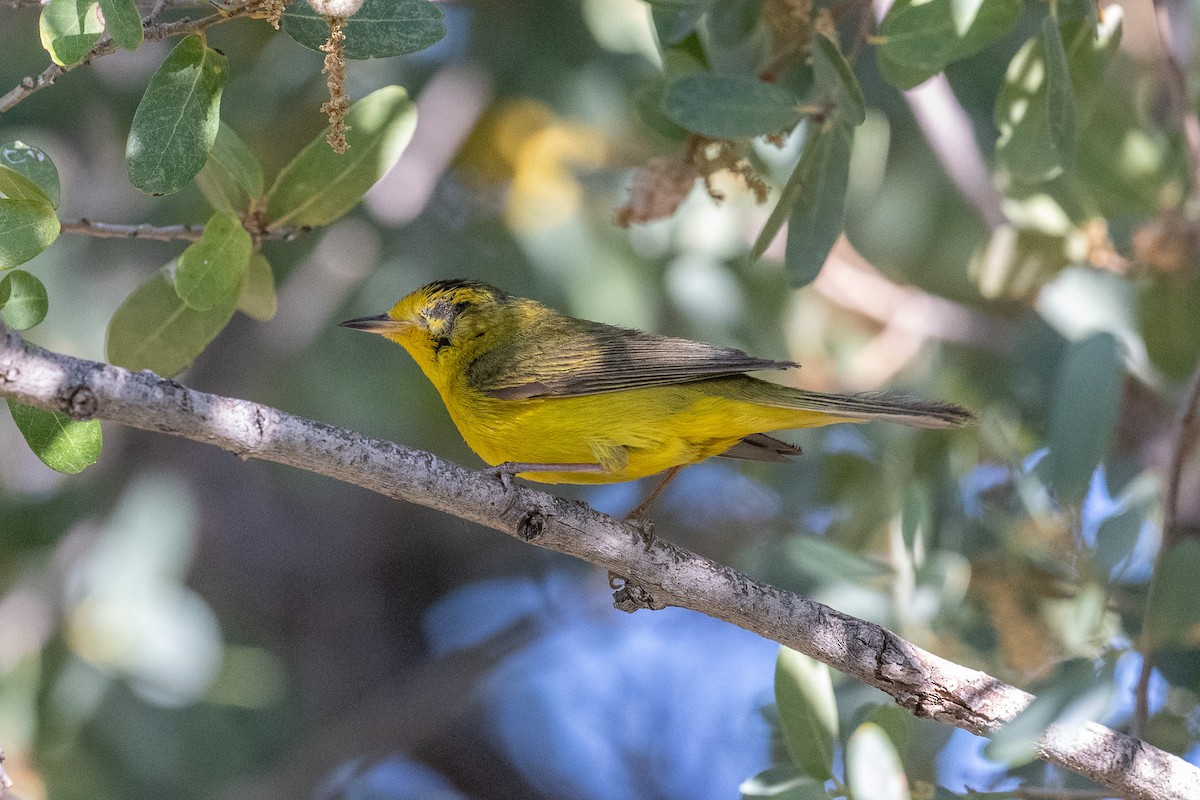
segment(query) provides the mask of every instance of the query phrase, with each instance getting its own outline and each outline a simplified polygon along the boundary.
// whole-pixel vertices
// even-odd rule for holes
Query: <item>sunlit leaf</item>
[[[17,171],[0,164],[0,195],[7,198],[45,204],[47,206],[51,206],[50,199],[40,187],[26,176]]]
[[[9,199],[0,199],[0,270],[20,265],[44,251],[59,236],[60,222],[51,205],[47,202]]]
[[[177,294],[171,277],[172,265],[168,265],[136,289],[118,308],[109,324],[107,342],[107,357],[111,363],[134,370],[148,369],[167,377],[173,376],[189,365],[227,324],[235,309],[237,295],[232,293],[223,304],[206,311],[197,311],[189,307]]]
[[[715,138],[750,137],[789,130],[799,122],[801,114],[796,98],[786,89],[745,76],[700,72],[684,76],[668,86],[664,99],[664,112],[670,120],[688,130]]]
[[[900,89],[911,88],[943,70],[946,65],[974,55],[1005,35],[1017,21],[1021,7],[1021,0],[928,0],[922,3],[911,0],[896,0],[880,24],[878,55],[884,77]]]
[[[349,59],[362,59],[386,57],[415,52],[431,46],[441,40],[446,35],[442,9],[427,0],[365,0],[360,10],[348,19],[343,29],[345,33],[345,57]],[[293,2],[288,5],[281,17],[283,30],[296,41],[308,48],[317,50],[329,40],[330,26],[307,2]]]
[[[786,746],[794,764],[807,775],[818,780],[825,780],[832,776],[834,746],[838,733],[837,709],[829,667],[787,647],[781,647],[777,659],[775,674],[775,693],[780,722]]]
[[[1045,64],[1046,105],[1048,112],[1050,141],[1059,157],[1059,162],[1064,169],[1069,168],[1073,162],[1077,136],[1075,99],[1065,50],[1060,29],[1053,17],[1047,17],[1043,23],[1041,34]]]
[[[861,87],[850,66],[834,42],[819,32],[814,38],[813,57],[814,81],[819,92],[826,97],[833,106],[833,115],[837,120],[856,126],[865,120],[865,102]]]
[[[775,767],[764,771],[744,781],[738,788],[743,800],[830,800],[822,782],[808,776],[797,773],[795,770]]]
[[[53,412],[22,404],[10,398],[8,404],[14,421],[31,449],[40,460],[53,470],[67,474],[79,473],[98,459],[102,444],[102,434],[99,420],[77,421],[60,412]]]
[[[1106,454],[1112,441],[1121,400],[1124,366],[1120,345],[1112,334],[1105,332],[1071,344],[1063,359],[1052,396],[1049,430],[1049,452],[1038,470],[1061,498],[1073,501],[1082,499],[1094,470]]]
[[[55,63],[64,66],[72,65],[80,61],[89,53],[103,31],[99,13],[99,6],[96,0],[50,0],[42,9],[39,26],[42,45]]]
[[[135,187],[149,194],[168,194],[178,191],[194,178],[205,164],[218,132],[221,95],[228,75],[228,64],[225,56],[206,45],[202,36],[193,35],[183,38],[167,57],[152,78],[136,110],[127,142],[126,157],[130,181]]]
[[[39,324],[44,318],[48,309],[48,297],[45,287],[37,277],[23,270],[11,270],[0,281],[0,317],[7,326],[16,330],[25,330]]]
[[[134,0],[99,0],[106,27],[117,45],[127,50],[135,50],[143,43],[144,33],[140,14]]]
[[[272,268],[266,258],[260,253],[255,253],[251,257],[242,281],[238,302],[238,309],[256,320],[265,321],[272,319],[276,313],[277,299]]]
[[[53,207],[57,208],[60,201],[60,182],[57,170],[50,158],[42,150],[19,141],[11,141],[0,144],[0,165],[16,171],[37,185]]]
[[[228,298],[237,293],[251,255],[253,244],[250,236],[235,213],[218,210],[208,221],[201,239],[188,246],[179,257],[175,278],[175,290],[188,306],[198,311],[206,311],[220,305],[225,305]]]
[[[411,139],[416,123],[416,109],[402,87],[390,86],[377,90],[353,105],[347,117],[349,151],[340,155],[331,151],[322,132],[282,170],[267,196],[268,217],[272,228],[286,226],[320,226],[338,218],[359,203],[366,191],[394,165]]]
[[[1089,117],[1111,58],[1116,51],[1121,35],[1121,13],[1106,9],[1104,20],[1097,29],[1083,19],[1060,26],[1051,18],[1047,18],[1039,34],[1027,40],[1010,62],[995,108],[995,121],[1000,133],[996,146],[999,165],[1003,172],[1021,182],[1036,183],[1054,178],[1072,163],[1077,143],[1079,116]],[[1077,95],[1080,109],[1076,109]]]
[[[841,124],[828,125],[826,133],[812,142],[803,155],[797,170],[804,169],[796,200],[789,214],[785,262],[790,283],[798,287],[806,285],[815,279],[842,231],[853,131],[849,126]]]
[[[232,128],[221,121],[218,133],[205,165],[196,178],[198,188],[212,207],[217,210],[246,211],[252,202],[263,194],[263,179],[261,167],[258,160]]]
[[[854,800],[910,800],[908,781],[895,747],[885,731],[879,725],[869,722],[861,725],[852,733],[847,743],[845,756],[846,768],[846,780]]]

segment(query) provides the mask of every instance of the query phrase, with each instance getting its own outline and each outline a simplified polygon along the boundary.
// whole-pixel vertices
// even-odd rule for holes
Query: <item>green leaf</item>
[[[134,0],[99,0],[106,27],[117,45],[127,50],[136,50],[142,43],[144,39],[144,32],[140,14]]]
[[[266,258],[260,253],[255,253],[251,257],[242,282],[238,302],[238,310],[259,321],[267,321],[273,318],[277,309],[277,299],[272,268]]]
[[[99,6],[96,0],[50,0],[43,8],[39,23],[41,42],[55,63],[61,66],[68,66],[79,62],[89,53],[103,31],[99,13]]]
[[[714,0],[649,0],[651,17],[660,47],[665,48],[679,43],[694,32],[700,19],[712,4]]]
[[[768,798],[772,800],[829,800],[829,794],[825,791],[823,783],[812,778],[798,773],[793,769],[773,767],[745,780],[738,788],[743,800],[758,800]]]
[[[1196,574],[1200,574],[1200,542],[1193,538],[1182,538],[1161,558],[1159,569],[1152,578],[1147,603],[1145,636],[1148,647],[1153,650],[1183,646],[1195,648],[1200,642],[1197,638],[1197,631],[1200,624],[1200,594],[1195,587]]]
[[[942,71],[946,65],[978,53],[1004,36],[1016,24],[1022,6],[1019,0],[897,0],[888,11],[880,25],[879,34],[883,41],[878,48],[878,56],[883,76],[897,88],[908,89]]]
[[[416,123],[416,109],[402,87],[383,87],[355,103],[347,116],[349,151],[339,156],[328,147],[324,131],[284,167],[266,196],[270,227],[324,225],[340,217],[360,202],[366,191],[394,165],[411,139]]]
[[[1082,500],[1093,472],[1106,454],[1113,439],[1122,395],[1124,368],[1120,345],[1112,333],[1102,332],[1070,345],[1061,364],[1052,396],[1048,439],[1049,451],[1038,470],[1061,499],[1068,501]]]
[[[827,124],[827,131],[806,150],[797,169],[803,169],[796,200],[789,214],[785,262],[790,282],[797,287],[806,285],[815,279],[842,231],[853,132],[847,125]]]
[[[202,36],[192,35],[184,38],[169,54],[151,80],[136,110],[127,142],[126,159],[131,184],[144,192],[156,195],[176,192],[193,179],[205,164],[218,132],[220,100],[228,74],[228,64],[225,56],[206,45]]]
[[[108,329],[107,356],[111,363],[133,370],[148,369],[167,377],[177,374],[190,364],[227,324],[235,309],[236,295],[231,294],[225,303],[206,311],[197,311],[187,306],[176,293],[171,274],[174,265],[168,265],[136,289],[115,312]]]
[[[835,43],[823,34],[818,34],[814,37],[813,58],[814,79],[817,89],[833,106],[833,116],[838,120],[856,126],[865,120],[865,102],[861,87],[851,68]]]
[[[822,781],[832,777],[834,745],[838,735],[837,709],[829,667],[787,647],[781,647],[777,659],[775,675],[775,696],[785,743],[794,764],[808,776]]]
[[[53,470],[67,474],[77,474],[98,459],[102,444],[102,434],[99,420],[77,421],[60,412],[53,412],[22,404],[10,398],[8,404],[14,421],[31,449],[40,460]]]
[[[1048,17],[1039,34],[1026,42],[1012,59],[996,101],[995,122],[1000,132],[996,152],[999,169],[1016,180],[1027,183],[1045,182],[1061,174],[1072,162],[1077,144],[1079,120],[1089,118],[1095,106],[1108,65],[1119,44],[1122,27],[1121,13],[1106,8],[1104,19],[1096,28],[1083,19],[1059,27]]]
[[[899,756],[889,737],[879,725],[868,722],[859,726],[849,738],[846,748],[846,780],[854,800],[910,800],[907,777],[904,772]]]
[[[795,536],[788,541],[786,552],[793,567],[823,581],[842,581],[855,584],[860,584],[873,579],[893,576],[893,572],[887,564],[849,551],[825,539],[815,536]]]
[[[1077,136],[1075,101],[1067,59],[1059,26],[1053,17],[1047,17],[1043,23],[1041,32],[1046,70],[1045,80],[1050,139],[1064,169],[1069,168],[1074,159]]]
[[[39,186],[23,174],[0,163],[0,194],[7,198],[43,204],[52,208],[49,198]]]
[[[246,270],[253,248],[252,240],[237,215],[228,211],[218,211],[211,216],[200,239],[187,247],[179,257],[175,278],[175,289],[181,299],[194,310],[207,311],[220,305],[226,305],[229,297],[236,294]]]
[[[0,144],[0,165],[7,167],[19,173],[37,185],[53,207],[57,208],[60,202],[60,182],[57,170],[50,158],[41,150],[17,140]]]
[[[52,207],[46,202],[8,199],[0,199],[0,270],[20,265],[42,252],[57,238],[60,230],[60,223]]]
[[[886,734],[898,755],[902,760],[908,750],[911,740],[915,719],[912,714],[897,705],[888,703],[879,705],[872,709],[865,721],[879,726]]]
[[[804,191],[807,171],[811,169],[811,153],[824,146],[821,140],[826,134],[826,128],[816,126],[810,123],[807,128],[807,140],[801,157],[781,191],[780,198],[757,237],[750,250],[749,259],[751,263],[757,261],[769,247],[786,221],[800,194]]]
[[[715,138],[749,137],[789,130],[799,122],[801,114],[796,98],[785,89],[747,76],[714,74],[703,72],[686,75],[668,86],[664,99],[664,112],[671,121],[691,131]]]
[[[37,277],[23,270],[12,270],[0,282],[0,317],[7,326],[16,330],[25,330],[39,324],[44,318],[48,309],[48,297],[45,287]]]
[[[440,41],[446,33],[441,9],[426,0],[365,0],[360,10],[349,18],[345,26],[345,57],[349,59],[363,59],[395,56],[422,50]],[[283,30],[297,42],[313,50],[319,51],[329,38],[331,30],[327,22],[305,2],[295,2],[288,5],[281,17]]]
[[[261,167],[258,160],[232,128],[221,121],[217,136],[204,167],[196,177],[197,186],[210,205],[217,210],[244,211],[249,209],[252,202],[262,196],[264,186]]]

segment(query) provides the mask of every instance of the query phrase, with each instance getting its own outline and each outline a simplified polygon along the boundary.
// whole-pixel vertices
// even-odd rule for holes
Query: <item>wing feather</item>
[[[556,316],[542,320],[522,346],[493,347],[470,365],[467,372],[473,386],[491,397],[506,399],[577,396],[690,382],[758,370],[793,368],[796,363],[753,357],[738,349],[677,338],[644,333],[636,330]]]

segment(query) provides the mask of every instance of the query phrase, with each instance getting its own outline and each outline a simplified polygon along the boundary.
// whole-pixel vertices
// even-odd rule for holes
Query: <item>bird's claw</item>
[[[505,463],[487,469],[482,472],[497,478],[500,482],[504,491],[505,504],[501,511],[500,516],[506,515],[516,505],[517,497],[513,480],[518,471],[510,463]]]
[[[643,516],[641,513],[636,510],[625,516],[622,522],[636,531],[634,541],[643,543],[646,553],[650,550],[655,540],[654,528],[654,524]]]

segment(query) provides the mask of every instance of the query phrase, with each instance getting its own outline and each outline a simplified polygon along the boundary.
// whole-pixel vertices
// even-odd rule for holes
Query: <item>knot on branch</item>
[[[541,536],[544,532],[546,521],[545,515],[539,509],[534,509],[525,513],[521,518],[517,526],[517,536],[526,542],[531,542]]]
[[[665,608],[667,604],[654,598],[649,591],[640,585],[632,583],[628,579],[610,575],[610,585],[614,578],[623,581],[623,585],[614,591],[613,602],[615,608],[628,613],[632,613],[640,609],[659,610]]]
[[[93,418],[98,413],[98,400],[92,389],[86,386],[78,386],[68,391],[65,412],[74,420],[85,420]]]

